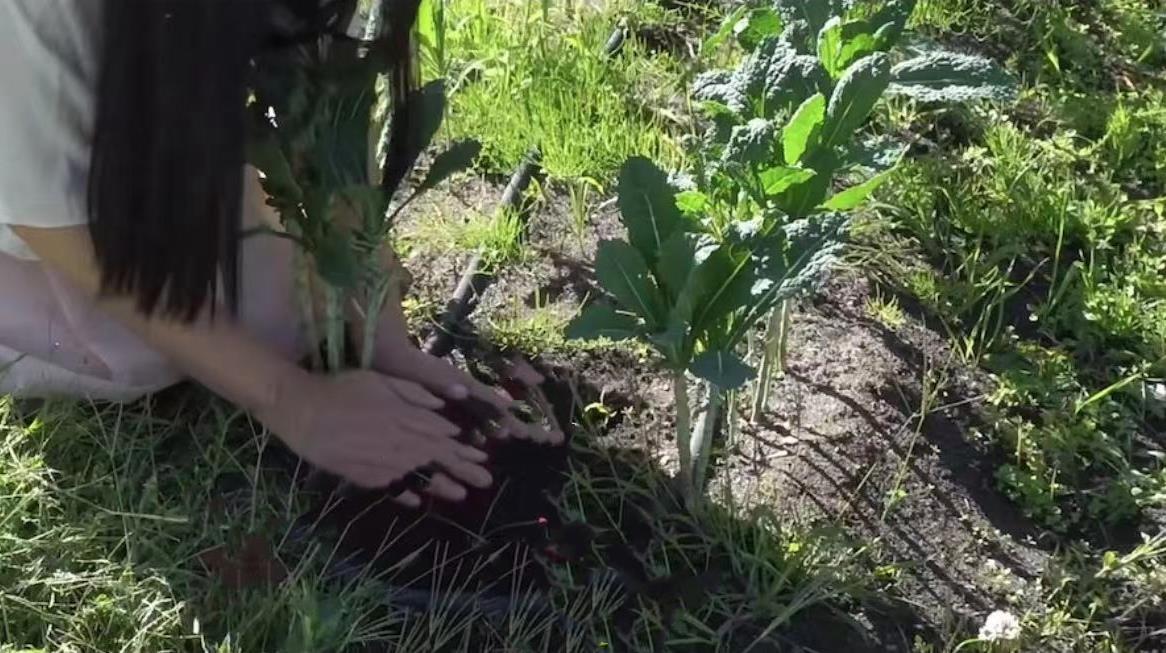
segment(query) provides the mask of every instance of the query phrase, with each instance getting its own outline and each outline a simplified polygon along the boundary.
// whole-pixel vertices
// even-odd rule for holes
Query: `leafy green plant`
[[[755,372],[735,353],[752,326],[785,297],[814,282],[835,258],[847,217],[837,212],[822,213],[782,224],[761,218],[720,226],[694,208],[695,191],[679,191],[662,170],[646,159],[632,158],[622,167],[618,187],[621,218],[629,234],[628,241],[610,240],[601,242],[596,257],[596,276],[610,299],[587,307],[571,324],[567,333],[574,338],[638,338],[657,349],[672,375],[676,409],[676,435],[685,487],[691,490],[700,486],[711,445],[712,431],[725,391],[742,386]],[[694,436],[687,373],[709,382],[708,404]]]
[[[736,353],[748,332],[769,314],[769,327],[758,395],[762,400],[789,327],[787,299],[813,286],[835,261],[854,210],[882,184],[903,153],[902,145],[855,137],[883,94],[900,94],[928,102],[1010,97],[1011,79],[986,59],[935,51],[897,62],[888,52],[898,43],[915,3],[911,0],[870,3],[779,0],[770,8],[746,12],[734,30],[741,45],[752,48],[735,69],[707,72],[696,79],[693,93],[712,123],[704,136],[691,142],[692,177],[673,184],[665,173],[644,159],[629,159],[620,176],[618,201],[630,241],[603,242],[596,257],[597,278],[613,302],[590,307],[571,326],[574,337],[638,337],[658,348],[673,376],[681,466],[687,487],[700,488],[723,393],[745,384],[755,373]],[[708,382],[708,399],[702,418],[692,437],[685,370]],[[845,179],[849,185],[839,191],[834,182]]]
[[[307,323],[314,340],[319,340],[313,293],[313,272],[318,276],[324,301],[324,340],[327,344],[327,366],[335,370],[343,365],[344,315],[353,306],[366,317],[365,339],[361,351],[361,366],[370,366],[377,319],[395,284],[394,271],[385,269],[380,251],[396,215],[419,195],[471,164],[481,150],[475,141],[460,141],[435,157],[425,178],[392,207],[391,201],[420,154],[429,146],[442,122],[445,104],[443,82],[431,82],[412,97],[421,120],[411,142],[405,144],[405,155],[381,171],[375,153],[381,131],[373,122],[377,80],[389,67],[387,42],[329,36],[261,61],[250,107],[253,118],[248,160],[263,173],[262,183],[286,230],[286,236],[298,242],[305,256],[301,278]]]
[[[822,0],[807,3],[782,0],[744,15],[734,28],[739,44],[751,51],[734,70],[708,72],[696,79],[695,95],[711,118],[714,126],[700,144],[695,158],[704,164],[697,185],[721,224],[760,215],[799,217],[821,211],[850,211],[860,206],[884,183],[903,152],[901,144],[856,135],[883,95],[899,95],[926,103],[1012,98],[1013,80],[990,60],[947,52],[927,52],[911,58],[893,57],[915,4],[914,0],[892,0],[888,2],[845,2]],[[768,396],[770,378],[783,367],[789,331],[789,306],[784,303],[769,317],[759,386],[754,394],[753,417],[758,417]],[[833,192],[839,180],[850,182],[844,190]]]

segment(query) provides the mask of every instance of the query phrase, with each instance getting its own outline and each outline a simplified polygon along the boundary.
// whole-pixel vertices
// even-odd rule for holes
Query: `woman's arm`
[[[210,320],[205,314],[190,324],[159,317],[146,317],[137,310],[134,300],[128,297],[104,296],[97,301],[100,308],[129,327],[152,347],[166,356],[184,372],[242,408],[259,416],[269,415],[280,406],[282,398],[307,380],[308,373],[255,341],[242,327],[227,319]],[[43,262],[62,274],[89,296],[99,297],[100,276],[87,226],[49,229],[14,226],[13,230]]]
[[[95,299],[97,306],[124,323],[188,375],[257,417],[306,460],[364,487],[385,487],[416,470],[434,465],[448,473],[435,473],[425,491],[441,498],[458,501],[466,495],[464,485],[484,487],[493,481],[481,464],[487,458],[483,452],[455,441],[459,429],[433,412],[444,403],[416,383],[371,372],[354,372],[327,377],[310,374],[256,340],[230,318],[211,319],[207,311],[192,323],[142,315],[131,297],[100,294],[100,273],[87,227],[49,228],[13,227],[17,234],[42,261]],[[420,503],[419,496],[407,491],[399,499],[412,506]]]

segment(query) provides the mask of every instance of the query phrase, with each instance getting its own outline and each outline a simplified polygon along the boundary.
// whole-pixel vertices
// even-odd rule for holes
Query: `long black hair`
[[[338,23],[353,16],[356,0],[104,0],[103,41],[89,185],[90,230],[102,276],[102,292],[135,296],[140,310],[193,320],[203,308],[223,300],[233,308],[237,303],[240,228],[248,83],[251,60],[266,48],[281,47],[347,26]],[[413,122],[407,99],[418,86],[412,62],[412,29],[420,0],[387,0],[384,29],[395,59],[390,76],[394,107],[391,139],[408,140]]]

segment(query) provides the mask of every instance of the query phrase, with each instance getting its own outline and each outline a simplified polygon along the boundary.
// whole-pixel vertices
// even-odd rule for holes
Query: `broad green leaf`
[[[791,187],[778,197],[776,205],[792,217],[799,218],[807,215],[826,198],[835,174],[840,162],[833,150],[828,148],[819,148],[804,157],[804,166],[817,173],[802,183]]]
[[[664,289],[669,302],[669,312],[668,319],[670,325],[687,326],[696,305],[700,302],[704,292],[703,277],[696,273],[718,247],[716,241],[706,234],[682,233],[678,232],[667,240],[661,251],[661,257],[657,264],[657,278]]]
[[[748,304],[755,273],[749,252],[737,252],[723,246],[711,252],[708,257],[694,272],[692,285],[694,310],[691,323],[693,331],[698,333],[710,328],[726,316]]]
[[[412,114],[417,122],[416,129],[409,130],[406,141],[391,145],[390,156],[386,156],[382,180],[382,186],[390,195],[395,192],[415,165],[422,152],[428,148],[441,125],[445,110],[445,89],[443,80],[434,80],[413,93],[405,106],[410,106]]]
[[[615,298],[622,308],[639,316],[651,327],[660,323],[662,300],[660,292],[643,257],[635,247],[623,241],[606,240],[600,243],[596,258],[596,275],[603,289]]]
[[[733,31],[739,44],[748,51],[755,49],[765,39],[780,36],[783,27],[781,19],[773,9],[768,7],[764,7],[751,10],[735,24]]]
[[[890,82],[891,68],[889,57],[883,53],[876,53],[863,58],[851,65],[842,76],[834,90],[827,111],[826,125],[823,130],[823,143],[830,148],[844,144],[867,119]]]
[[[731,351],[705,351],[694,359],[689,369],[694,375],[711,383],[721,390],[732,390],[740,387],[755,377],[755,371]]]
[[[345,234],[336,230],[330,230],[326,235],[315,242],[314,253],[318,273],[323,280],[333,287],[339,289],[349,289],[354,288],[359,280],[360,269],[358,259],[351,239]]]
[[[860,205],[889,178],[891,172],[887,171],[876,175],[867,181],[858,184],[836,194],[820,207],[826,210],[831,211],[849,211]]]
[[[832,78],[838,77],[839,71],[837,62],[844,42],[842,34],[842,18],[836,16],[827,21],[818,34],[817,45],[817,55],[824,68],[828,71]]]
[[[246,161],[264,174],[263,185],[269,194],[284,200],[299,201],[302,197],[303,193],[295,178],[278,140],[274,134],[268,134],[261,137],[249,140],[246,146]]]
[[[482,147],[479,142],[472,140],[463,140],[455,143],[435,158],[425,178],[418,188],[418,192],[431,189],[438,185],[454,174],[470,167],[480,154]]]
[[[823,94],[819,93],[809,98],[799,106],[783,129],[782,140],[785,162],[790,165],[798,163],[807,150],[817,146],[825,119],[827,100]]]
[[[907,96],[925,102],[966,102],[976,100],[1012,101],[1016,94],[1016,82],[1006,71],[990,60],[982,57],[948,52],[934,52],[897,64],[891,71],[891,83],[889,91],[894,94]]]
[[[662,246],[659,259],[656,264],[656,277],[672,304],[688,283],[690,275],[695,265],[695,257],[699,236],[692,233],[676,232]]]
[[[567,339],[594,340],[600,338],[607,338],[613,340],[623,340],[636,337],[640,331],[640,324],[636,317],[630,314],[618,312],[611,306],[601,303],[595,303],[586,307],[579,316],[573,319],[566,329],[566,335]]]
[[[691,217],[699,216],[705,213],[710,205],[710,199],[705,193],[695,190],[680,191],[676,196],[676,202],[677,206],[682,213]]]
[[[621,169],[618,182],[618,202],[623,222],[628,232],[630,242],[650,265],[654,263],[662,245],[674,232],[682,229],[686,221],[677,205],[674,188],[669,184],[668,175],[647,158],[634,157],[627,160]]]
[[[777,196],[793,187],[806,182],[817,174],[813,169],[779,166],[762,171],[759,176],[765,194],[770,197]]]

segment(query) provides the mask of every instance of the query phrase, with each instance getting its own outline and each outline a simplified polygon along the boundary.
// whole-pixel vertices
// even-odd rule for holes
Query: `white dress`
[[[47,228],[78,226],[87,223],[86,190],[98,68],[101,0],[0,0],[0,393],[34,397],[66,395],[99,400],[128,401],[180,381],[181,373],[114,319],[107,317],[61,276],[44,267],[12,231],[9,224]],[[291,277],[292,243],[272,236],[252,236],[243,242],[240,320],[273,347],[291,356],[305,349],[295,304]],[[273,217],[253,176],[247,185],[243,214],[245,224],[272,223]]]

